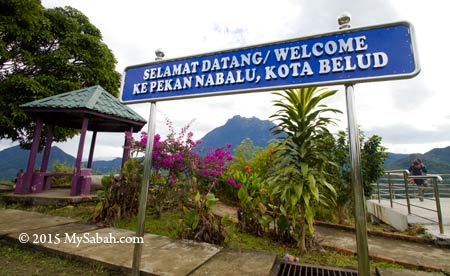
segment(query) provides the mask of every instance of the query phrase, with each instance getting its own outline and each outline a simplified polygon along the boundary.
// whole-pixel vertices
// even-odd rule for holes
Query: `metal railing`
[[[382,199],[389,199],[391,208],[393,208],[394,203],[407,207],[408,215],[414,215],[421,218],[438,224],[439,226],[440,234],[444,234],[444,231],[440,198],[443,195],[450,198],[450,186],[448,187],[444,185],[442,176],[437,174],[432,174],[417,176],[411,176],[408,170],[392,170],[390,171],[386,171],[384,176],[380,178],[376,184],[378,201],[381,202]],[[415,197],[419,197],[421,200],[428,200],[435,201],[436,208],[431,209],[426,207],[411,203],[411,198]],[[411,211],[411,207],[414,207],[437,213],[437,221],[420,215]],[[421,188],[413,182],[410,183],[409,179],[423,179],[426,184],[427,191],[423,193],[421,198]],[[446,180],[450,174],[443,174]],[[406,200],[406,204],[403,202],[397,199],[402,199]],[[442,189],[444,193],[440,194]]]

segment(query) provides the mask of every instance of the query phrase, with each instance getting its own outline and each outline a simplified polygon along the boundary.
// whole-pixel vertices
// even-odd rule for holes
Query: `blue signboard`
[[[124,73],[120,98],[123,103],[130,103],[156,101],[262,91],[270,91],[307,86],[319,86],[384,80],[409,78],[418,74],[420,69],[415,52],[412,26],[406,22],[388,24],[347,30],[303,38],[289,40],[181,58],[159,61],[127,67]]]

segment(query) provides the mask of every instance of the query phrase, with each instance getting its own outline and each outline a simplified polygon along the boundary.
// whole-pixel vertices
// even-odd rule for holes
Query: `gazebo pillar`
[[[47,130],[46,143],[42,159],[40,171],[42,176],[41,175],[41,179],[43,184],[43,190],[47,190],[50,189],[51,185],[51,178],[47,178],[43,175],[47,172],[50,155],[51,151],[51,147],[53,142],[53,132],[54,126],[47,126]]]
[[[87,130],[89,119],[85,117],[84,117],[82,121],[82,125],[80,139],[78,149],[77,156],[75,164],[75,173],[79,173],[81,169],[82,158]]]
[[[46,172],[48,168],[49,159],[51,150],[51,146],[53,141],[53,126],[48,126],[46,139],[46,143],[42,159],[41,165],[40,172]]]
[[[95,146],[96,141],[97,131],[93,131],[93,136],[92,136],[90,149],[88,161],[87,166],[87,168],[92,169],[93,158]]]
[[[88,124],[89,119],[87,117],[83,117],[82,126],[80,139],[75,167],[75,171],[72,178],[71,191],[70,195],[73,196],[78,196],[78,195],[90,193],[90,173],[89,169],[85,170],[81,170],[82,157]]]
[[[33,192],[36,187],[33,182],[33,178],[34,172],[35,162],[39,147],[40,139],[43,126],[43,120],[40,116],[36,120],[35,130],[34,130],[32,146],[31,148],[26,171],[22,177],[18,175],[15,189],[15,193],[22,194],[27,194]]]
[[[127,136],[127,132],[125,132],[125,139],[123,149],[123,154],[121,166],[121,169],[125,168],[124,167],[125,162],[129,159],[130,151],[130,142],[128,137]],[[129,132],[131,136],[133,132],[133,127],[131,127]]]

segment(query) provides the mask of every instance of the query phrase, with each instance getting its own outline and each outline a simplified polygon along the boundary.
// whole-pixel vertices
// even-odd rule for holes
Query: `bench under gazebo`
[[[35,129],[26,171],[18,174],[15,190],[15,193],[22,194],[38,193],[51,188],[51,177],[64,176],[68,174],[46,172],[48,165],[53,139],[53,126],[58,126],[76,129],[82,129],[73,173],[69,174],[72,178],[70,196],[86,195],[90,193],[92,165],[97,132],[123,132],[139,132],[147,121],[128,107],[120,103],[116,98],[99,85],[65,93],[23,104],[21,107],[29,116],[35,120]],[[39,143],[44,125],[47,127],[46,142],[39,171],[35,172],[35,162],[39,147]],[[87,131],[93,132],[90,150],[86,168],[81,168],[84,145]],[[129,155],[128,143],[125,137],[122,167]]]

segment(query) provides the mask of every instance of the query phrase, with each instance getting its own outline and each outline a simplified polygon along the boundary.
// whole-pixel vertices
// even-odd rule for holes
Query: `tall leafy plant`
[[[339,223],[345,223],[345,221],[350,215],[354,205],[350,163],[348,135],[345,131],[339,131],[335,140],[335,148],[332,155],[334,162],[339,165],[337,181],[333,182],[334,185],[337,192],[337,206],[336,210],[337,218]],[[360,134],[359,139],[361,147],[361,156],[363,180],[363,187],[365,196],[370,197],[373,192],[373,185],[384,173],[384,162],[387,157],[386,148],[381,145],[382,138],[377,135],[373,135],[367,139],[364,134],[360,129]]]
[[[280,152],[276,167],[273,176],[268,180],[274,188],[272,192],[279,196],[281,210],[290,218],[294,236],[302,253],[306,251],[306,236],[313,236],[313,220],[315,212],[315,208],[318,204],[327,202],[325,196],[336,195],[333,186],[327,181],[328,173],[326,169],[331,165],[331,161],[326,151],[325,140],[330,134],[327,128],[330,124],[335,124],[335,119],[324,116],[328,113],[341,113],[341,111],[328,107],[320,102],[333,95],[338,91],[332,90],[318,89],[314,87],[288,90],[273,93],[281,98],[273,103],[279,110],[271,117],[279,126],[272,131],[276,135],[283,133],[286,135],[279,144],[276,150]],[[321,193],[321,189],[327,189],[328,193]]]
[[[372,195],[374,186],[372,184],[376,182],[384,173],[384,162],[388,155],[385,147],[381,145],[382,137],[377,135],[373,135],[366,140],[363,144],[362,151],[362,166],[364,189],[364,193],[366,197],[370,197]]]
[[[338,223],[344,223],[348,216],[348,211],[352,209],[353,195],[351,183],[350,161],[348,140],[348,136],[345,131],[339,131],[336,138],[333,156],[334,161],[338,164],[338,168],[336,172],[338,177],[336,179],[333,183],[337,193],[336,202],[336,206],[335,213],[337,216]]]

